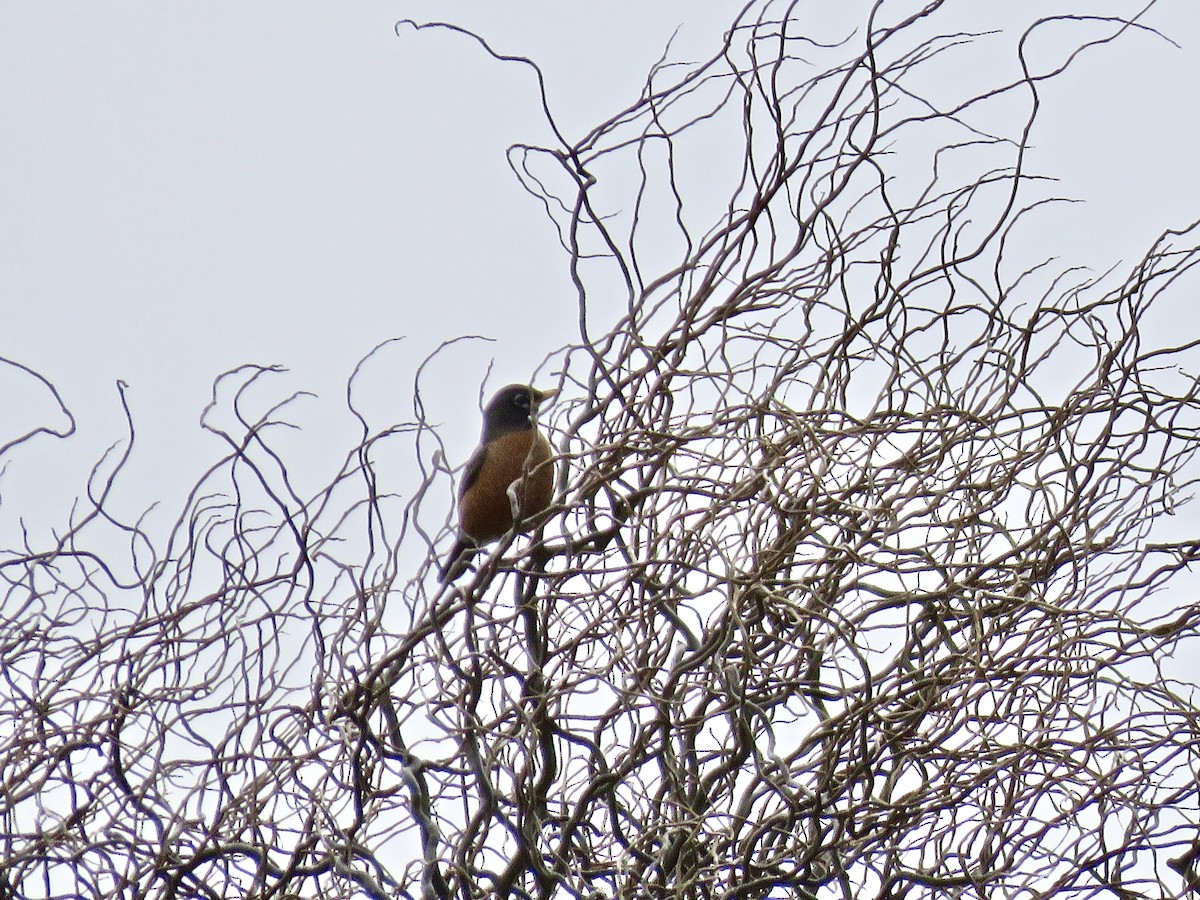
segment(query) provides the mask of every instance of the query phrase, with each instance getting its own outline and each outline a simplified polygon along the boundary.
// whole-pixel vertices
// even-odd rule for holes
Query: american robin
[[[553,447],[536,426],[535,417],[539,405],[555,396],[557,391],[540,391],[526,385],[515,384],[504,387],[493,396],[484,411],[481,443],[466,465],[458,499],[459,527],[458,540],[439,573],[439,581],[446,584],[461,575],[474,552],[480,545],[496,540],[514,528],[514,504],[509,487],[520,481],[514,491],[516,506],[516,526],[519,531],[551,504],[554,487]]]

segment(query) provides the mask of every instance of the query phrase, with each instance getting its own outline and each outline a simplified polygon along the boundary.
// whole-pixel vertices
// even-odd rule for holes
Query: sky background
[[[382,341],[396,337],[364,371],[362,397],[376,425],[410,418],[413,371],[440,344],[467,333],[490,339],[461,342],[440,355],[426,376],[428,415],[440,428],[452,466],[465,460],[479,436],[479,386],[529,380],[544,356],[577,338],[575,294],[555,230],[509,169],[504,150],[513,142],[549,142],[531,70],[494,61],[464,36],[395,27],[399,19],[449,20],[480,32],[501,52],[531,57],[543,67],[555,116],[571,139],[630,103],[670,40],[675,59],[698,60],[713,53],[740,4],[722,0],[352,2],[209,0],[203,3],[0,1],[0,353],[52,380],[77,419],[78,434],[68,442],[39,437],[0,460],[0,547],[10,547],[22,520],[37,537],[62,530],[97,458],[127,435],[116,382],[123,381],[139,437],[113,506],[129,521],[157,501],[154,523],[169,526],[200,473],[227,448],[198,426],[218,374],[247,362],[286,367],[265,395],[312,391],[287,413],[303,429],[284,436],[291,464],[313,489],[327,482],[358,435],[344,404],[345,383],[356,363]],[[1060,179],[1056,193],[1085,201],[1059,213],[1038,252],[1099,271],[1140,258],[1160,231],[1200,218],[1200,2],[1165,0],[1144,17],[1181,46],[1141,33],[1086,54],[1066,75],[1045,86],[1029,167]],[[0,446],[33,427],[63,425],[50,392],[26,372],[0,365]],[[1094,15],[1136,13],[1136,2],[962,1],[950,19],[965,31],[1002,27],[1019,12],[1087,7]],[[817,33],[845,34],[867,3],[818,0],[798,7]],[[1187,338],[1197,330],[1196,297],[1173,298],[1174,326]],[[399,453],[389,463],[399,472],[413,466]],[[448,512],[454,489],[447,479],[442,492]]]
[[[352,425],[342,406],[345,380],[358,360],[386,337],[406,337],[377,358],[363,381],[383,417],[394,399],[396,420],[409,416],[412,372],[440,343],[466,333],[493,339],[454,346],[430,371],[431,420],[442,423],[452,464],[464,459],[477,438],[479,385],[493,363],[490,387],[528,379],[544,355],[575,338],[575,297],[554,230],[508,169],[504,151],[510,143],[548,141],[530,69],[495,62],[463,36],[394,28],[400,18],[452,21],[477,30],[502,52],[529,56],[543,65],[555,114],[572,138],[632,100],[674,33],[673,58],[695,60],[711,53],[740,4],[691,0],[607,0],[603,3],[369,2],[335,6],[315,3],[4,3],[0,22],[0,353],[49,377],[79,420],[73,442],[36,441],[16,451],[0,481],[0,502],[24,515],[60,521],[100,452],[126,433],[115,383],[123,379],[138,432],[135,480],[121,496],[131,511],[181,495],[221,448],[196,425],[218,374],[242,363],[279,364],[289,369],[277,392],[312,391],[295,416],[305,428],[302,448],[318,468],[341,458],[345,445],[326,436]],[[1031,167],[1061,179],[1058,193],[1085,200],[1047,240],[1047,253],[1098,269],[1139,258],[1157,233],[1200,216],[1200,185],[1195,172],[1200,75],[1200,8],[1191,0],[1160,3],[1145,19],[1181,46],[1139,34],[1094,52],[1046,89]],[[28,375],[0,366],[0,444],[33,425],[61,423],[48,392]],[[997,27],[1017,8],[1067,8],[1041,0],[1036,4],[959,4],[963,28]],[[1129,14],[1136,3],[1088,3],[1095,14]],[[827,27],[828,4],[811,3],[813,28]],[[1180,308],[1180,327],[1194,328],[1191,308]],[[866,5],[843,4],[843,17]]]

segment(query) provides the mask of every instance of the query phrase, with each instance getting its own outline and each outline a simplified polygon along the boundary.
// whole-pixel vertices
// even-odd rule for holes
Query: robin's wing
[[[487,455],[487,444],[480,444],[466,464],[463,473],[458,495],[460,500],[477,481]]]
[[[469,540],[460,532],[458,540],[443,564],[439,573],[439,581],[443,584],[457,579],[466,569],[469,562],[475,551],[475,544]],[[462,479],[458,493],[460,501],[478,480],[487,452],[487,444],[481,444],[473,454],[464,467]]]
[[[456,580],[461,574],[467,570],[470,561],[476,550],[475,546],[460,537],[446,559],[439,571],[438,579],[440,583],[445,584]]]

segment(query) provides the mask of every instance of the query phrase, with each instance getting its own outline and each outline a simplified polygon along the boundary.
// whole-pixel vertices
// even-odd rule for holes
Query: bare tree
[[[415,382],[412,420],[378,425],[359,412],[354,373],[346,397],[363,430],[325,488],[302,495],[280,447],[291,398],[279,398],[271,370],[247,367],[221,376],[204,424],[228,443],[164,536],[110,512],[134,435],[99,463],[76,514],[53,541],[14,545],[0,557],[4,587],[0,897],[697,897],[1174,896],[1200,887],[1199,718],[1192,686],[1172,679],[1166,661],[1194,646],[1197,608],[1164,589],[1200,555],[1200,534],[1178,512],[1193,494],[1200,408],[1195,339],[1152,341],[1156,300],[1185,289],[1200,255],[1197,223],[1165,232],[1134,267],[1097,278],[1042,257],[1033,238],[1054,198],[1025,163],[1042,91],[1079,56],[1145,27],[1119,18],[1061,17],[986,36],[961,32],[941,1],[910,11],[879,1],[856,34],[837,42],[809,34],[793,5],[750,3],[706,63],[656,65],[638,100],[581,137],[511,149],[513,168],[556,226],[578,290],[580,341],[549,357],[567,397],[549,417],[562,457],[556,514],[533,538],[507,536],[457,586],[436,584],[449,472]],[[944,77],[963,57],[1011,50],[1014,78],[984,85]],[[407,453],[419,478],[407,496],[387,494],[377,476],[380,449]],[[1076,29],[1073,50],[1048,63],[1028,48],[1051,25]]]

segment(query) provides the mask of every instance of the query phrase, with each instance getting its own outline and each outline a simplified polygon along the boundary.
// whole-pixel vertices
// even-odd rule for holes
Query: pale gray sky
[[[0,44],[0,301],[5,309],[0,351],[53,379],[80,420],[80,436],[69,446],[44,440],[18,453],[0,485],[6,504],[57,504],[76,493],[89,463],[124,431],[113,382],[124,378],[140,433],[137,459],[152,498],[162,482],[181,490],[218,447],[203,443],[195,424],[217,373],[243,362],[278,363],[290,368],[286,390],[316,390],[307,450],[318,453],[322,425],[339,420],[342,385],[354,362],[384,337],[408,336],[375,370],[384,401],[393,377],[406,414],[411,368],[441,341],[469,331],[497,341],[458,347],[432,375],[443,382],[447,407],[468,409],[449,432],[452,453],[465,455],[476,436],[475,395],[490,359],[496,362],[492,385],[525,378],[545,353],[574,338],[575,301],[554,231],[508,171],[503,148],[515,141],[545,141],[530,71],[493,62],[465,37],[392,28],[399,18],[450,20],[478,29],[501,51],[533,57],[544,66],[555,111],[571,136],[631,100],[674,30],[681,26],[673,56],[695,60],[711,51],[740,4],[710,0],[609,0],[605,3],[371,2],[353,4],[212,2],[201,6],[150,2],[4,4]],[[1163,227],[1181,224],[1200,211],[1195,159],[1200,63],[1200,12],[1192,0],[1162,2],[1146,19],[1182,44],[1182,50],[1141,34],[1095,52],[1046,90],[1032,167],[1062,178],[1061,193],[1084,199],[1063,231],[1047,236],[1047,252],[1095,266],[1136,258]],[[53,416],[47,396],[28,379],[6,370],[0,376],[6,432]],[[1008,4],[984,22],[979,4],[961,3],[964,29],[1001,24],[1010,10],[1063,4]],[[1096,14],[1131,13],[1136,3],[1090,3]],[[814,29],[830,10],[812,3]]]
[[[412,371],[439,343],[469,332],[495,339],[455,346],[430,372],[431,420],[442,421],[451,465],[463,462],[478,437],[476,394],[492,360],[492,386],[527,379],[543,355],[577,338],[575,296],[553,227],[509,171],[504,151],[511,142],[547,142],[531,71],[493,61],[464,36],[393,28],[399,18],[450,20],[481,32],[502,52],[530,56],[543,66],[556,116],[571,138],[631,102],[677,27],[673,57],[694,60],[709,56],[741,4],[724,0],[353,2],[210,0],[204,3],[41,1],[0,5],[0,352],[51,378],[78,419],[79,435],[68,443],[41,438],[12,452],[0,480],[0,542],[13,540],[17,518],[60,531],[95,459],[126,434],[115,383],[123,378],[139,433],[136,452],[114,504],[128,520],[159,498],[167,525],[200,472],[225,449],[197,427],[216,374],[245,362],[288,367],[272,393],[317,392],[288,416],[305,429],[284,436],[291,466],[325,483],[356,436],[343,404],[344,383],[356,361],[386,337],[407,338],[380,355],[364,376],[364,397],[377,424],[409,418]],[[1087,201],[1058,212],[1037,251],[1098,269],[1140,258],[1158,232],[1200,216],[1200,181],[1196,174],[1200,77],[1200,5],[1194,0],[1164,0],[1145,18],[1182,47],[1140,33],[1093,51],[1045,90],[1028,168],[1062,179],[1056,193]],[[47,391],[31,377],[0,365],[0,444],[38,423],[60,424]],[[1001,26],[1018,12],[1086,6],[1097,15],[1135,14],[1140,4],[1114,1],[961,0],[952,18],[965,31]],[[848,23],[870,4],[857,0],[814,0],[806,5],[815,31],[836,32],[829,15]],[[1194,297],[1175,298],[1177,327],[1191,335],[1197,327]]]

